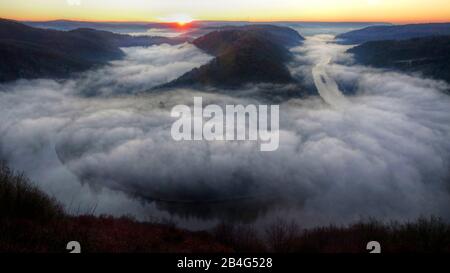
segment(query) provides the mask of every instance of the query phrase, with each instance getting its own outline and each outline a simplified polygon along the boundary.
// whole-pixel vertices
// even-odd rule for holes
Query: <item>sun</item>
[[[176,23],[179,27],[183,27],[195,20],[191,16],[184,14],[176,14],[163,18],[161,18],[161,21],[169,23]]]

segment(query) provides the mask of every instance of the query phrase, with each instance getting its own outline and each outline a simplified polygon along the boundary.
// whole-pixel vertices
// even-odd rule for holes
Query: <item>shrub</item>
[[[11,170],[4,162],[0,162],[0,220],[25,219],[37,221],[47,221],[63,215],[63,209],[55,200],[44,193],[31,183],[29,179],[25,177],[23,173],[18,173]]]

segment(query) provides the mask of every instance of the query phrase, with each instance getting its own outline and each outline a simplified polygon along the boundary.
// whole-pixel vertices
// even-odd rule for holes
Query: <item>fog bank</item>
[[[149,215],[170,217],[163,208],[148,200],[192,200],[203,201],[241,197],[277,198],[284,205],[265,212],[267,218],[278,216],[293,217],[305,226],[348,222],[371,217],[383,220],[403,220],[432,215],[450,220],[450,167],[450,97],[442,92],[447,88],[445,83],[408,75],[353,65],[351,56],[343,53],[344,47],[332,44],[329,36],[316,36],[307,40],[303,46],[293,49],[297,59],[289,66],[294,75],[307,82],[311,67],[323,56],[332,56],[334,62],[327,71],[343,86],[352,86],[354,95],[348,97],[351,103],[347,109],[337,110],[330,107],[318,97],[284,100],[280,106],[280,148],[275,152],[261,153],[257,142],[175,142],[170,135],[170,128],[174,120],[170,115],[171,107],[177,104],[192,105],[194,96],[203,96],[203,104],[257,104],[264,99],[236,97],[224,90],[219,93],[185,89],[139,93],[166,82],[207,61],[211,58],[189,45],[171,46],[167,45],[126,49],[126,59],[68,81],[36,80],[0,85],[0,149],[2,156],[16,169],[23,170],[44,190],[53,195],[75,213],[95,207],[96,213],[131,214],[143,219]],[[217,215],[205,221],[219,220]]]

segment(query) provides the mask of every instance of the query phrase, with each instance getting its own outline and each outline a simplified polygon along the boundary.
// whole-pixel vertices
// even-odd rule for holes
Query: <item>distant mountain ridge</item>
[[[74,72],[79,72],[90,68],[94,66],[104,64],[109,61],[122,58],[124,54],[119,47],[138,46],[146,46],[164,43],[180,43],[184,41],[160,37],[136,37],[91,29],[79,29],[66,32],[55,30],[34,28],[12,20],[0,19],[0,82],[10,81],[22,78],[30,79],[37,78],[58,78],[65,77]]]
[[[54,20],[50,21],[22,21],[23,24],[33,27],[39,28],[59,30],[68,31],[77,29],[82,28],[89,28],[106,31],[123,33],[125,30],[125,33],[134,32],[141,32],[143,33],[152,28],[161,29],[168,29],[179,28],[179,25],[175,22],[94,22],[86,21],[64,20]],[[191,25],[197,26],[197,22],[193,22]]]
[[[164,87],[173,87],[197,85],[233,88],[249,83],[292,83],[294,80],[284,63],[290,59],[291,55],[289,48],[293,46],[298,45],[305,39],[294,30],[289,28],[269,25],[248,25],[250,26],[227,27],[209,33],[193,41],[194,45],[211,55],[216,57],[207,64],[194,69],[175,80],[162,86]]]
[[[173,38],[153,36],[135,36],[124,34],[119,34],[106,31],[87,28],[81,28],[73,30],[67,32],[84,38],[94,39],[94,40],[107,42],[109,44],[118,47],[150,46],[148,45],[162,44],[164,43],[172,45],[183,43],[187,41],[186,39],[182,38]]]
[[[450,36],[434,36],[397,41],[393,40],[387,41],[378,41],[368,42],[348,50],[348,52],[354,54],[356,61],[361,64],[390,69],[395,69],[407,72],[419,72],[428,77],[444,80],[450,83]]]
[[[273,42],[282,46],[286,48],[293,47],[298,45],[305,39],[296,31],[288,27],[279,26],[264,24],[257,24],[255,25],[233,26],[226,26],[216,27],[214,33],[216,33],[216,38],[221,38],[217,36],[219,36],[220,32],[227,31],[242,32],[246,32],[269,39]],[[193,43],[198,46],[201,46],[202,42],[207,39],[206,35],[199,38]],[[201,48],[205,50],[207,48]],[[236,37],[233,38],[236,39]]]
[[[345,44],[358,44],[371,41],[392,40],[403,40],[431,36],[441,36],[450,35],[450,23],[431,23],[427,24],[412,24],[404,25],[382,26],[373,26],[341,34],[335,37]]]

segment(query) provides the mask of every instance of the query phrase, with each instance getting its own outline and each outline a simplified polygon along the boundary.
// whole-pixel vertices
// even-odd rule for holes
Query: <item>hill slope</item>
[[[0,72],[0,82],[10,81],[22,78],[57,78],[67,76],[71,73],[86,70],[96,65],[103,64],[111,60],[118,59],[125,55],[119,47],[136,46],[145,46],[163,43],[178,43],[183,41],[157,37],[135,37],[90,29],[79,29],[67,32],[47,29],[34,28],[11,20],[0,19]]]
[[[258,26],[230,27],[209,33],[193,41],[193,44],[204,51],[212,55],[216,56],[210,63],[194,69],[175,80],[163,86],[166,87],[183,86],[196,85],[207,85],[228,88],[234,88],[247,83],[289,83],[294,81],[285,65],[292,55],[287,48],[298,45],[304,40],[297,32],[289,28],[266,25],[256,25]]]
[[[58,203],[30,183],[26,177],[13,171],[0,161],[0,253],[67,253],[66,246],[69,241],[76,240],[81,243],[82,253],[153,253],[157,252],[172,253],[269,253],[367,253],[366,247],[367,241],[378,240],[383,246],[383,253],[403,253],[408,252],[435,253],[439,252],[448,253],[450,249],[450,225],[442,220],[432,218],[404,224],[394,223],[387,225],[378,222],[360,223],[344,227],[329,226],[306,230],[292,223],[278,220],[267,227],[266,236],[261,237],[253,228],[244,225],[220,224],[210,232],[203,231],[197,232],[188,231],[166,224],[136,221],[130,218],[114,218],[110,216],[102,216],[98,217],[90,215],[73,216],[67,215]]]
[[[411,24],[407,25],[385,26],[373,26],[358,30],[348,32],[337,36],[337,39],[341,39],[343,44],[358,44],[370,41],[391,40],[405,40],[413,38],[432,36],[437,36],[450,35],[450,23],[431,23],[429,24]]]
[[[368,65],[381,68],[396,69],[407,72],[420,72],[424,75],[432,78],[445,80],[450,83],[450,36],[443,36],[439,37],[429,37],[398,41],[382,41],[368,42],[348,50],[349,53],[353,53],[357,62],[361,64]]]

